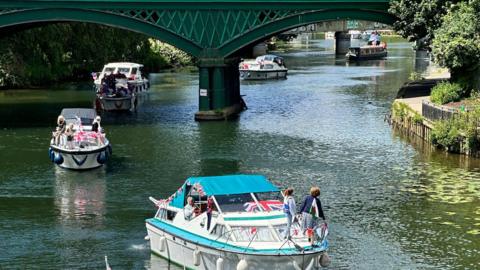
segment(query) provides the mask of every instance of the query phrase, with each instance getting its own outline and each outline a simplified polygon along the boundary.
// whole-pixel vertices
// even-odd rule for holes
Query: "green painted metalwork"
[[[259,40],[290,28],[321,21],[343,19],[363,19],[372,20],[384,23],[392,23],[394,17],[387,12],[388,6],[388,0],[276,0],[235,0],[139,0],[135,1],[127,0],[61,0],[57,1],[46,0],[0,1],[0,28],[24,23],[56,21],[84,21],[115,26],[146,34],[171,44],[197,57],[204,58],[221,58],[230,56],[240,49]]]
[[[31,0],[14,1],[0,0],[0,28],[6,28],[24,24],[71,21],[78,21],[96,23],[122,28],[142,33],[173,45],[198,58],[199,71],[199,111],[205,111],[221,109],[241,103],[237,53],[242,49],[277,33],[300,26],[323,21],[345,19],[355,19],[373,21],[389,24],[396,18],[388,12],[389,0],[175,0]]]

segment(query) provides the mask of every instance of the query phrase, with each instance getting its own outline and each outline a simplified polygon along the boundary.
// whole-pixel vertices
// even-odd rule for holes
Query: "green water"
[[[178,269],[162,259],[150,254],[144,221],[154,215],[155,208],[148,200],[148,196],[166,198],[178,188],[187,177],[197,175],[217,175],[233,173],[253,173],[264,174],[281,187],[294,186],[298,204],[311,185],[318,185],[322,188],[321,200],[330,225],[331,269],[480,269],[480,179],[479,160],[438,152],[420,142],[393,131],[384,120],[398,89],[408,78],[412,71],[424,71],[429,63],[425,55],[416,55],[408,43],[389,43],[389,59],[350,64],[334,56],[331,41],[310,40],[308,44],[291,44],[279,52],[285,59],[290,72],[287,80],[264,82],[242,82],[241,91],[249,108],[234,122],[194,123],[193,116],[198,107],[198,76],[194,71],[171,72],[151,75],[152,89],[136,114],[103,114],[103,124],[113,148],[113,157],[104,168],[87,172],[67,171],[54,166],[49,160],[47,151],[51,131],[61,107],[91,106],[94,97],[89,84],[60,86],[45,90],[0,91],[0,269],[104,269],[104,256],[108,255],[112,269]]]

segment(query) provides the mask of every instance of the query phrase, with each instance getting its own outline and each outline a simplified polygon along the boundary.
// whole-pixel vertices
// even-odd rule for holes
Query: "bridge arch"
[[[347,10],[343,9],[337,10],[333,9],[329,9],[294,15],[268,24],[263,25],[232,40],[222,45],[219,49],[220,54],[227,57],[233,55],[244,47],[248,46],[274,35],[288,30],[294,28],[314,23],[346,19],[353,19],[371,21],[387,24],[393,24],[396,18],[391,14],[383,12],[368,10],[363,10],[359,9],[355,10]]]
[[[196,44],[174,33],[157,26],[132,18],[109,13],[103,12],[97,10],[83,9],[78,8],[74,9],[70,8],[47,8],[43,9],[34,9],[22,10],[9,13],[1,14],[0,19],[0,28],[6,28],[29,24],[55,22],[65,22],[72,21],[94,23],[120,28],[144,34],[172,45],[196,57],[200,56],[203,49]]]

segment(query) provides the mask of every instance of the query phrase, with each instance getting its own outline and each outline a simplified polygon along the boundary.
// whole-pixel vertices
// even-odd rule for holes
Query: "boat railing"
[[[59,134],[59,140],[57,146],[63,147],[69,149],[83,149],[93,147],[103,146],[106,142],[106,138],[104,133],[89,131],[79,131],[75,132],[71,141],[68,140],[66,134]],[[55,137],[55,131],[52,135]]]

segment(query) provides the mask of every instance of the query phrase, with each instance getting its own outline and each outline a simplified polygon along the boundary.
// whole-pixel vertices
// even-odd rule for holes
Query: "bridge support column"
[[[351,43],[351,35],[347,32],[335,32],[335,50],[337,55],[345,55],[349,50]]]
[[[243,110],[243,103],[240,94],[240,79],[238,66],[239,62],[239,58],[232,58],[230,59],[200,59],[199,64],[199,110],[195,115],[195,120],[199,121],[210,120],[225,120],[233,117]]]

